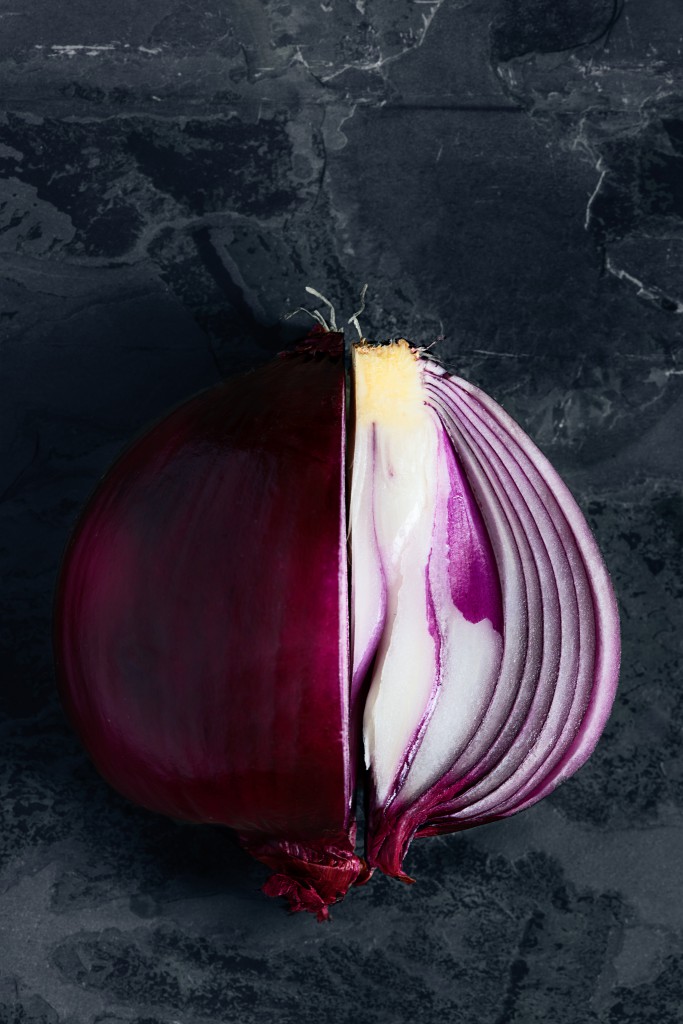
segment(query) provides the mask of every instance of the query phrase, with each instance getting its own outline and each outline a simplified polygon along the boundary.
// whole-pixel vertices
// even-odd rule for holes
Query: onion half
[[[596,745],[612,706],[618,677],[620,645],[616,600],[600,553],[575,500],[550,464],[511,418],[484,393],[413,353],[413,370],[420,381],[424,415],[431,414],[443,448],[436,460],[443,467],[449,460],[458,467],[436,498],[430,514],[435,524],[425,584],[438,610],[433,648],[432,691],[411,720],[412,733],[397,756],[374,733],[366,708],[366,760],[371,770],[368,863],[405,880],[403,862],[411,837],[458,831],[513,814],[543,798],[584,763]],[[452,589],[450,596],[437,589],[431,563],[436,557],[442,576],[477,580],[488,589],[488,605],[472,615],[467,595]],[[396,702],[405,700],[401,686],[382,679],[389,624],[377,643],[381,658],[369,690],[388,694],[392,683]],[[374,517],[387,497],[387,491],[375,502]],[[372,425],[380,433],[390,430],[386,421]],[[437,527],[445,526],[449,542],[445,545]],[[401,766],[392,775],[387,761]],[[503,613],[496,601],[499,585]]]
[[[409,881],[402,866],[412,837],[456,831],[509,815],[539,801],[587,760],[604,726],[615,694],[619,659],[618,616],[609,577],[582,513],[557,474],[526,435],[490,398],[402,342],[353,348],[354,425],[347,452],[343,335],[318,329],[298,349],[260,370],[226,382],[194,398],[157,424],[116,462],[91,499],[67,549],[56,604],[55,644],[60,688],[66,711],[99,770],[116,789],[137,803],[172,818],[229,825],[247,850],[274,870],[264,889],[323,919],[351,885],[365,883],[374,868]],[[364,751],[368,799],[366,860],[355,854],[354,792],[361,744]]]

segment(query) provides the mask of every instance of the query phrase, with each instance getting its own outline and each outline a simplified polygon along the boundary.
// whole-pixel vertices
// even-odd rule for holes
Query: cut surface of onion
[[[404,879],[403,861],[412,836],[459,830],[504,817],[536,802],[585,762],[598,740],[613,702],[619,667],[619,633],[616,603],[605,566],[579,508],[555,471],[523,432],[490,398],[417,354],[411,361],[395,355],[416,378],[425,418],[431,413],[441,444],[435,457],[433,443],[414,455],[413,466],[427,466],[435,487],[430,505],[424,501],[422,533],[431,537],[425,562],[428,611],[413,606],[422,621],[411,628],[433,637],[431,679],[411,688],[406,672],[386,679],[387,648],[391,651],[395,621],[388,621],[380,636],[365,715],[366,760],[371,775],[367,848],[369,864]],[[374,508],[355,509],[358,520],[391,518],[392,490],[419,494],[410,471],[393,468],[391,488],[375,483]],[[406,711],[406,724],[385,743],[370,717],[382,696]],[[487,596],[475,617],[440,582],[453,577],[479,581]],[[396,430],[393,417],[368,409],[357,413],[357,430],[372,431],[378,444]],[[398,533],[377,541],[380,563],[386,571]],[[400,606],[402,578],[388,606]],[[351,519],[352,565],[364,555],[354,545]],[[467,510],[467,519],[453,517],[453,507]],[[411,664],[397,645],[397,661]],[[366,359],[380,359],[371,348]]]
[[[605,724],[614,698],[619,663],[619,621],[609,576],[584,517],[558,474],[516,423],[486,394],[448,372],[403,341],[377,346],[364,341],[352,348],[353,417],[347,431],[343,336],[318,328],[301,347],[263,368],[202,393],[158,423],[115,462],[88,504],[65,555],[56,604],[55,647],[63,705],[99,770],[126,797],[154,811],[187,821],[221,823],[235,830],[243,847],[274,871],[264,890],[324,919],[351,885],[365,883],[374,868],[408,881],[403,862],[413,837],[461,830],[510,815],[548,794],[587,760]],[[354,795],[358,770],[366,774],[367,811],[365,860],[355,853]]]

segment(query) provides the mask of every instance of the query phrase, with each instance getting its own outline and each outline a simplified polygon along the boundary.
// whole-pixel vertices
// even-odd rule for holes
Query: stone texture
[[[674,1024],[683,1006],[683,882],[680,852],[683,804],[681,648],[683,371],[679,345],[683,292],[683,97],[678,0],[360,0],[339,2],[122,0],[100,9],[84,2],[8,1],[0,12],[0,189],[1,519],[0,1021],[40,1024],[197,1024],[456,1020],[465,1024]],[[404,333],[502,401],[564,473],[595,529],[614,579],[624,617],[624,662],[620,692],[610,724],[589,765],[547,801],[518,817],[455,837],[417,841],[407,867],[419,882],[410,888],[379,878],[351,894],[328,927],[293,917],[258,893],[266,872],[239,851],[225,832],[170,823],[130,806],[96,776],[66,724],[55,696],[49,639],[52,594],[60,555],[82,503],[120,447],[169,407],[223,375],[264,361],[307,325],[304,316],[283,323],[280,314],[307,302],[304,286],[312,283],[350,316],[363,283],[370,284],[363,328],[370,338]]]

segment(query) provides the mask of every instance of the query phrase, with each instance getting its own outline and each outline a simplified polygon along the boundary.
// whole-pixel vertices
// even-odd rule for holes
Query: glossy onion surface
[[[282,859],[305,875],[308,861],[325,865],[321,904],[311,895],[316,912],[357,876],[362,864],[353,856],[353,758],[349,746],[348,623],[344,478],[344,365],[340,338],[327,338],[321,355],[314,338],[306,351],[287,355],[260,370],[227,381],[184,404],[128,449],[105,477],[86,510],[67,552],[58,598],[56,640],[62,696],[68,713],[100,772],[121,793],[143,806],[177,819],[225,824],[239,832],[245,845],[277,870]]]

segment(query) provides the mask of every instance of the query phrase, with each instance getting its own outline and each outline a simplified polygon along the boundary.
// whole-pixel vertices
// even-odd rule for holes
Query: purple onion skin
[[[57,592],[55,643],[60,691],[66,712],[101,774],[123,795],[148,809],[180,820],[223,824],[237,831],[244,846],[276,871],[266,890],[289,898],[293,909],[309,909],[325,919],[328,905],[364,876],[364,864],[352,853],[356,827],[352,819],[355,762],[349,704],[344,457],[344,346],[340,335],[314,335],[300,349],[255,372],[228,380],[184,404],[128,449],[105,476],[86,509],[67,550]]]

